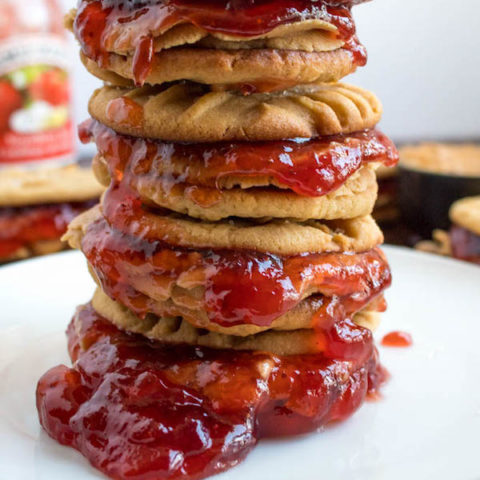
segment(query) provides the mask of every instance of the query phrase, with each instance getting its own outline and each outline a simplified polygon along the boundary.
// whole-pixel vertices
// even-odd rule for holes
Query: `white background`
[[[480,107],[480,0],[376,0],[354,8],[360,40],[367,46],[369,54],[369,64],[347,80],[372,90],[381,98],[385,111],[381,128],[398,142],[431,139],[446,139],[451,140],[480,139],[480,128],[478,118]],[[85,73],[78,60],[75,65],[76,109],[78,121],[87,117],[86,106],[90,93],[100,83]],[[65,8],[75,6],[75,0],[63,0]]]

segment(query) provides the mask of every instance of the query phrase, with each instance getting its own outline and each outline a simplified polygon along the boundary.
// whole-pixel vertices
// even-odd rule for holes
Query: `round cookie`
[[[374,127],[381,118],[382,106],[374,94],[358,87],[344,84],[319,84],[299,87],[271,94],[253,94],[245,97],[236,92],[213,92],[200,85],[186,83],[163,87],[145,87],[138,89],[129,89],[106,86],[96,91],[90,100],[89,111],[93,118],[122,134],[176,142],[214,142],[230,140],[244,141],[293,139],[352,133]]]
[[[92,306],[97,312],[122,330],[143,335],[153,340],[160,341],[164,343],[196,345],[219,349],[267,351],[279,355],[289,355],[313,353],[319,353],[318,335],[313,329],[303,329],[284,331],[269,331],[243,337],[211,332],[196,328],[187,322],[177,318],[159,318],[152,315],[144,320],[140,319],[127,309],[109,298],[98,288],[92,300]],[[375,329],[379,323],[380,313],[366,310],[357,314],[354,318],[355,323],[371,330]]]
[[[368,215],[372,212],[377,195],[377,184],[373,165],[366,165],[355,173],[338,189],[324,196],[314,197],[300,196],[290,190],[280,188],[270,178],[228,178],[229,186],[220,189],[177,183],[173,188],[163,182],[159,176],[132,176],[129,181],[129,186],[140,195],[144,203],[154,205],[193,217],[211,221],[217,221],[229,217],[262,218],[266,217],[295,219],[300,221],[310,219],[345,219]],[[94,160],[94,170],[99,181],[107,187],[111,182],[105,160],[98,155]]]
[[[203,222],[173,214],[155,214],[145,211],[143,217],[136,222],[129,222],[129,232],[124,232],[134,236],[140,234],[142,238],[148,238],[158,241],[164,241],[170,245],[180,247],[242,250],[246,249],[280,255],[299,255],[307,253],[338,252],[365,252],[384,242],[382,233],[371,216],[343,220],[294,222],[287,220],[272,220],[265,223],[257,223],[245,220],[227,220],[220,222]],[[89,225],[102,217],[100,207],[97,206],[76,218],[70,225],[65,238],[73,248],[80,248],[82,238]]]
[[[213,50],[192,48],[161,51],[154,56],[151,73],[146,78],[146,84],[155,85],[181,80],[187,80],[215,86],[220,89],[232,89],[237,86],[248,85],[254,90],[265,91],[275,91],[299,84],[307,84],[317,82],[335,82],[356,70],[350,53],[341,49],[330,52],[303,52],[283,50]],[[108,69],[102,68],[92,60],[81,54],[81,59],[87,70],[96,77],[115,86],[133,87],[133,56],[125,57],[111,53],[108,58]],[[220,78],[224,83],[218,84]]]
[[[452,222],[455,224],[480,236],[480,196],[473,197],[464,198],[455,202],[450,209],[449,215]]]
[[[80,202],[100,197],[104,189],[98,182],[90,169],[80,167],[76,165],[70,165],[65,167],[46,169],[25,170],[15,169],[0,169],[0,206],[15,207],[51,203]]]

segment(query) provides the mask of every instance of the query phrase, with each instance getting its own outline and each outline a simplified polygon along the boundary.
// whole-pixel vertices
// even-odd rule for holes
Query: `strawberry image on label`
[[[19,110],[22,106],[23,100],[21,95],[11,84],[6,81],[0,81],[0,134],[4,134],[9,128],[9,120],[13,112]]]

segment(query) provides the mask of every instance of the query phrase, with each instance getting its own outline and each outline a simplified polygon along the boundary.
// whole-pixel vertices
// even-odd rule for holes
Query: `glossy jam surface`
[[[480,265],[480,236],[464,228],[457,225],[453,225],[450,230],[450,236],[452,253],[455,258],[475,263]]]
[[[152,343],[143,337],[126,334],[116,329],[88,305],[77,312],[76,328],[71,324],[68,331],[70,352],[75,367],[58,366],[47,372],[39,381],[36,394],[40,422],[49,435],[61,443],[78,449],[97,468],[114,479],[145,480],[181,479],[188,480],[204,478],[239,464],[261,437],[297,434],[313,430],[332,421],[345,419],[357,409],[368,394],[376,390],[385,377],[370,336],[366,337],[370,354],[366,361],[341,361],[322,355],[305,355],[281,357],[259,352],[216,351],[203,348],[183,346],[169,347]]]
[[[382,339],[381,344],[388,347],[408,347],[412,345],[413,341],[412,336],[408,332],[398,331],[394,331],[385,335]]]
[[[203,298],[197,298],[194,307],[206,310],[210,321],[226,326],[245,324],[268,326],[276,319],[292,309],[311,292],[321,290],[326,296],[318,314],[323,318],[342,318],[360,310],[378,296],[391,283],[391,274],[385,257],[378,248],[362,253],[307,254],[292,256],[282,256],[251,251],[227,250],[191,250],[174,247],[160,241],[149,241],[124,234],[114,229],[102,218],[90,225],[82,241],[82,249],[107,294],[129,308],[142,318],[150,311],[159,315],[181,315],[177,305],[169,302],[161,312],[151,299],[168,299],[173,288],[179,284],[189,289],[204,287]]]
[[[65,232],[68,225],[77,215],[93,206],[95,202],[68,203],[22,207],[6,207],[0,208],[0,258],[7,258],[21,248],[26,247],[40,241],[54,240],[59,239]]]
[[[355,65],[365,65],[367,56],[365,49],[358,41],[355,34],[355,25],[349,11],[353,1],[272,0],[254,1],[236,0],[227,2],[216,0],[199,1],[193,0],[171,0],[167,2],[156,0],[129,1],[111,0],[81,0],[79,6],[74,26],[76,35],[86,56],[94,60],[103,67],[108,67],[108,56],[110,51],[127,50],[134,51],[133,74],[137,84],[142,85],[151,71],[154,49],[153,34],[161,34],[179,23],[190,23],[206,31],[247,38],[263,35],[282,25],[309,19],[320,19],[337,26],[337,33],[332,34],[345,41],[344,48],[351,52]]]
[[[100,154],[106,159],[112,178],[120,176],[128,183],[142,179],[161,181],[165,191],[175,190],[178,186],[193,185],[208,189],[221,189],[222,180],[231,177],[273,177],[279,185],[304,196],[322,196],[336,190],[363,165],[372,162],[381,162],[390,167],[398,162],[398,152],[390,139],[377,130],[369,130],[350,135],[326,137],[320,139],[265,142],[246,142],[203,144],[189,144],[169,143],[121,135],[94,120],[88,120],[81,125],[79,133],[83,142],[95,141]]]

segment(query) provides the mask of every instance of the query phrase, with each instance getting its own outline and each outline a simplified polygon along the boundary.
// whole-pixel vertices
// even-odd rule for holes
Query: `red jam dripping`
[[[155,168],[151,165],[158,160],[158,149],[163,149],[165,156],[179,144],[160,144],[118,135],[96,123],[88,123],[81,128],[81,136],[84,141],[94,137],[101,152],[108,157],[112,183],[104,197],[102,211],[104,219],[99,220],[86,232],[82,248],[107,294],[142,317],[151,312],[158,315],[183,316],[170,301],[167,311],[151,298],[169,298],[170,290],[179,276],[196,274],[205,290],[202,307],[207,310],[211,321],[226,326],[248,323],[267,327],[276,319],[296,306],[307,294],[310,287],[328,294],[319,313],[321,320],[336,318],[359,311],[381,293],[391,282],[388,264],[378,249],[358,254],[310,254],[287,257],[244,251],[194,251],[173,247],[181,242],[182,233],[169,223],[167,237],[164,218],[150,212],[130,186],[132,179],[144,172],[155,175]],[[203,156],[205,174],[214,163],[210,154]],[[216,162],[219,167],[237,160],[234,156],[230,162],[221,155]],[[329,142],[326,147],[326,156],[336,145]],[[287,164],[292,161],[290,157],[282,159]],[[180,148],[197,148],[189,144]],[[124,161],[134,164],[126,167]],[[131,265],[141,266],[132,270]],[[243,157],[241,150],[237,157]],[[195,163],[188,158],[188,164]]]
[[[158,315],[181,316],[187,315],[173,302],[168,302],[159,310],[158,302],[153,302],[152,298],[168,298],[179,276],[184,283],[193,279],[192,287],[203,286],[206,292],[198,307],[206,310],[211,321],[224,326],[247,324],[270,326],[273,321],[296,306],[312,291],[321,290],[326,297],[320,300],[318,321],[333,320],[347,316],[360,310],[382,293],[391,284],[391,276],[388,264],[383,254],[378,248],[362,253],[330,253],[283,256],[244,250],[191,250],[175,247],[159,240],[154,241],[127,235],[112,228],[105,219],[101,218],[88,227],[82,242],[82,249],[106,293],[142,317],[152,312]],[[196,310],[191,321],[195,323]],[[175,234],[170,228],[169,235]]]
[[[398,152],[390,139],[377,130],[368,130],[353,134],[306,140],[294,140],[263,142],[242,142],[207,144],[191,144],[169,143],[121,135],[94,120],[89,120],[80,125],[79,134],[83,142],[95,141],[100,154],[107,160],[112,179],[119,172],[128,177],[127,182],[144,177],[160,178],[167,190],[179,185],[194,185],[220,189],[222,180],[231,176],[242,177],[273,177],[278,183],[300,195],[313,197],[325,195],[336,190],[363,165],[372,162],[381,162],[387,166],[394,166],[398,161]],[[174,173],[171,166],[175,160],[185,166],[180,173]],[[159,174],[158,169],[165,171],[163,175]]]
[[[380,364],[377,367],[375,374],[376,381],[377,387],[369,389],[366,398],[367,402],[379,402],[384,398],[380,388],[378,388],[389,380],[391,376],[389,372],[384,366]]]
[[[151,72],[154,53],[154,39],[149,35],[141,38],[140,40],[133,59],[133,74],[137,85],[139,86],[143,85]]]
[[[94,60],[102,67],[108,67],[109,52],[113,50],[123,51],[133,48],[135,60],[134,77],[137,84],[141,85],[145,80],[151,68],[153,56],[153,42],[149,39],[152,34],[160,34],[178,23],[190,23],[211,33],[217,33],[248,38],[266,34],[281,25],[309,19],[320,19],[330,23],[337,27],[337,37],[345,42],[344,49],[351,52],[355,65],[364,66],[367,60],[366,50],[359,42],[355,34],[356,29],[350,10],[352,5],[361,2],[327,0],[323,1],[301,0],[270,0],[254,1],[236,0],[227,2],[223,0],[211,0],[200,2],[193,0],[172,0],[168,2],[156,0],[129,1],[109,0],[81,0],[74,25],[76,35],[86,56]]]
[[[458,259],[463,260],[480,265],[480,236],[464,228],[457,225],[453,225],[450,230],[450,236],[452,252],[453,257]]]
[[[221,472],[241,462],[260,438],[305,433],[333,421],[346,419],[359,407],[368,394],[377,390],[384,377],[371,336],[363,337],[370,354],[367,360],[342,361],[323,355],[303,355],[283,357],[261,352],[239,352],[184,346],[171,347],[151,342],[145,338],[121,332],[87,305],[79,310],[68,330],[69,347],[74,367],[58,366],[47,372],[37,384],[36,399],[40,422],[49,435],[61,443],[78,449],[97,468],[112,478],[122,480],[197,480]]]
[[[381,344],[387,347],[410,347],[413,343],[412,335],[406,332],[398,331],[394,331],[385,335],[382,339]]]
[[[81,202],[79,203],[66,203],[46,205],[40,205],[21,207],[6,207],[0,208],[0,259],[8,258],[21,248],[28,247],[36,242],[60,239],[65,232],[69,223],[78,215],[89,208],[93,206],[94,202]]]
[[[107,119],[119,125],[129,126],[135,128],[140,128],[143,123],[143,108],[135,101],[128,97],[119,97],[108,102],[106,110]]]

